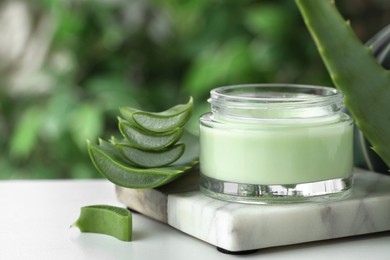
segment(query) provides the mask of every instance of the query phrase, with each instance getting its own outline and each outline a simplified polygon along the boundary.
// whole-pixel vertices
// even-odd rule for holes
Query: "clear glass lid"
[[[249,85],[238,85],[216,88],[211,91],[211,98],[208,100],[211,105],[212,113],[218,116],[241,118],[270,118],[274,119],[322,117],[332,115],[339,111],[343,106],[343,94],[336,89],[328,87],[290,84],[253,84]]]

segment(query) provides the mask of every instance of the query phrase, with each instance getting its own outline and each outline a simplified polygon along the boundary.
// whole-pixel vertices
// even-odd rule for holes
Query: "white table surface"
[[[253,254],[242,256],[235,256],[223,254],[217,251],[215,247],[165,225],[138,214],[133,214],[133,242],[124,242],[105,235],[86,233],[80,233],[77,228],[68,228],[78,217],[82,206],[97,204],[106,204],[123,206],[117,202],[113,184],[105,180],[95,180],[17,181],[0,181],[0,260],[16,259],[20,260],[27,259],[97,259],[139,259],[146,260],[151,259],[184,260],[199,259],[204,260],[211,259],[215,260],[222,259],[338,259],[390,259],[390,232],[386,232],[356,237],[309,243],[291,246],[272,248],[260,250]]]

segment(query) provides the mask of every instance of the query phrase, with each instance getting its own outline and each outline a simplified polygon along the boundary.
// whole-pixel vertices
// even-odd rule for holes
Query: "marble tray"
[[[390,176],[366,171],[354,170],[354,181],[351,196],[343,200],[324,203],[306,203],[282,205],[250,205],[220,201],[207,197],[200,193],[198,189],[199,175],[195,173],[180,179],[173,185],[166,185],[159,189],[139,190],[116,187],[118,199],[129,208],[173,227],[190,235],[214,245],[223,250],[227,250],[232,252],[245,251],[277,246],[344,237],[390,230]]]

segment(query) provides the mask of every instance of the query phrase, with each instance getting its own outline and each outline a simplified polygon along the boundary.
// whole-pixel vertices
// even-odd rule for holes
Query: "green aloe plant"
[[[364,46],[356,36],[350,26],[349,22],[346,22],[338,11],[333,0],[296,0],[297,5],[313,38],[321,56],[327,68],[336,87],[344,93],[345,97],[345,104],[354,118],[357,125],[372,145],[372,149],[381,157],[388,167],[390,167],[390,72],[384,69],[374,58],[371,48]]]

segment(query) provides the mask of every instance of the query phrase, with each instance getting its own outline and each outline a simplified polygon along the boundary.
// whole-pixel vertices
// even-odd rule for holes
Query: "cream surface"
[[[200,126],[200,140],[201,144],[200,161],[201,173],[209,177],[230,182],[266,185],[277,184],[291,184],[306,183],[339,178],[348,178],[352,172],[353,127],[350,121],[329,124],[299,127],[295,125],[279,127],[269,127],[246,129],[237,129],[233,127],[212,127]]]

